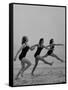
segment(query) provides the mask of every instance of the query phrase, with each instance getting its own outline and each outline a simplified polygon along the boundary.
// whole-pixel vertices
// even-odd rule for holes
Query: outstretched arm
[[[38,46],[38,44],[36,44],[32,46],[31,45],[30,50],[34,50],[36,46],[37,48]]]
[[[59,46],[64,46],[64,44],[54,44],[52,45]]]
[[[57,46],[64,46],[64,44],[52,44],[52,45]],[[48,46],[44,46],[47,48],[51,46],[51,45],[46,45]]]

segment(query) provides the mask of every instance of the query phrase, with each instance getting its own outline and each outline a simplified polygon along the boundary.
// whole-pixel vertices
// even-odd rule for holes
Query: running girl
[[[18,54],[20,53],[19,58],[20,61],[21,61],[21,69],[19,71],[15,79],[18,79],[18,77],[21,74],[21,76],[23,77],[23,72],[31,66],[31,62],[28,59],[25,58],[26,57],[26,55],[29,50],[33,50],[34,49],[28,46],[27,42],[28,42],[28,38],[25,36],[22,38],[22,45],[21,47],[17,53],[14,59],[16,61],[16,58],[17,58]],[[27,66],[24,65],[27,64]],[[21,52],[21,53],[20,52]]]
[[[54,63],[52,62],[50,63],[44,60],[45,59],[41,57],[40,54],[43,49],[43,48],[48,49],[48,48],[43,45],[44,43],[44,39],[42,37],[39,41],[39,44],[34,45],[33,48],[37,47],[37,50],[35,54],[34,53],[35,61],[35,65],[34,66],[31,74],[33,75],[35,74],[33,74],[38,64],[39,60],[43,61],[45,64],[52,65]]]
[[[60,46],[64,44],[54,44],[54,39],[50,39],[49,45],[50,43],[50,45],[46,46],[50,48],[49,49],[47,53],[45,53],[47,54],[42,57],[44,58],[48,56],[51,56],[55,58],[61,62],[65,62],[61,59],[55,54],[53,52],[55,48],[55,46]]]

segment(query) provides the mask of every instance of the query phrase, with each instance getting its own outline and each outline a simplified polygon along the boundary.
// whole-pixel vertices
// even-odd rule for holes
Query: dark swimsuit
[[[53,44],[50,48],[50,50],[46,53],[49,55],[51,55],[52,54],[54,49],[54,45]]]
[[[19,55],[19,59],[22,60],[26,55],[29,49],[29,46],[27,46],[23,48],[21,54]]]
[[[36,53],[34,54],[34,58],[35,57],[40,54],[43,48],[44,47],[40,47],[40,45],[37,49]]]

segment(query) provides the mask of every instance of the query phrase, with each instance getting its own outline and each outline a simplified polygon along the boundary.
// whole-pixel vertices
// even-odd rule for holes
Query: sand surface
[[[35,71],[34,74],[36,75],[32,76],[31,74],[32,68],[33,66],[28,69],[24,72],[23,79],[20,75],[19,78],[16,80],[14,80],[14,85],[14,86],[19,85],[27,85],[38,84],[42,84],[55,83],[60,83],[65,82],[65,66],[63,65],[60,67],[47,67],[43,66],[42,68],[42,66],[40,67],[38,66]],[[15,77],[18,72],[20,68],[20,66],[14,66],[14,79],[15,79]]]

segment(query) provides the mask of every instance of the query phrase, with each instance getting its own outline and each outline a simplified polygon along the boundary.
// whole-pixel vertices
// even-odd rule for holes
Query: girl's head
[[[28,39],[27,36],[23,36],[22,39],[22,44],[26,43],[27,41],[28,43]]]
[[[44,39],[42,37],[39,41],[39,45],[43,45],[44,41]]]
[[[50,40],[49,44],[53,44],[54,40],[53,38],[51,39]]]

